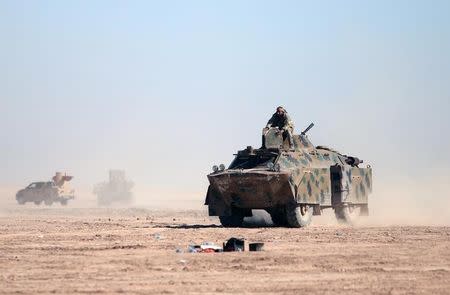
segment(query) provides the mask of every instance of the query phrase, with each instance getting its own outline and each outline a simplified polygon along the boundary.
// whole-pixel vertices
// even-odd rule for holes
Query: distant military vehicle
[[[34,182],[29,185],[25,188],[18,191],[16,195],[16,199],[19,204],[24,204],[27,202],[33,202],[37,205],[39,205],[43,202],[47,205],[51,205],[55,202],[58,202],[65,206],[68,202],[68,200],[74,199],[74,190],[70,188],[67,182],[73,178],[72,176],[62,175],[62,172],[57,172],[51,181],[45,182]]]
[[[99,206],[109,205],[115,202],[126,203],[131,203],[133,199],[133,194],[131,190],[133,186],[133,182],[127,180],[125,176],[125,171],[121,170],[109,170],[109,181],[97,184],[94,188],[94,192],[97,196],[97,201]]]
[[[358,167],[363,161],[355,157],[343,155],[336,151],[326,147],[320,146],[314,147],[305,133],[315,125],[311,124],[299,135],[294,135],[294,147],[289,147],[289,143],[278,128],[263,128],[262,147],[254,150],[251,145],[235,154],[235,158],[227,169],[223,164],[213,167],[213,172],[208,177],[210,184],[208,188],[205,204],[208,208],[210,216],[219,216],[222,225],[226,227],[237,227],[242,225],[244,217],[252,216],[252,209],[264,209],[270,214],[274,223],[281,226],[302,227],[310,223],[313,215],[320,215],[322,210],[326,208],[333,208],[337,219],[344,222],[352,223],[357,215],[368,215],[368,196],[372,189],[372,170],[369,165],[365,168]]]

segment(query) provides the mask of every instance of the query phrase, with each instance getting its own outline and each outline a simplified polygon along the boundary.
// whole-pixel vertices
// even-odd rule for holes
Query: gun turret
[[[306,135],[306,134],[314,125],[314,123],[311,123],[305,130],[301,132],[301,135]]]
[[[65,182],[69,181],[74,177],[72,176],[64,175],[63,176],[61,172],[56,172],[52,179],[54,181],[55,185],[60,186],[60,187],[64,185],[65,183]]]

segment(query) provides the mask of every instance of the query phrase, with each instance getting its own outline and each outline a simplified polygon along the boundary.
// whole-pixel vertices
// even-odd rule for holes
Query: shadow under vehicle
[[[293,135],[294,147],[290,148],[288,141],[277,128],[263,129],[262,142],[262,148],[255,149],[250,146],[238,152],[228,168],[223,165],[213,167],[213,172],[207,176],[210,184],[208,188],[205,204],[208,208],[209,216],[219,216],[222,225],[226,227],[237,227],[242,225],[244,217],[252,216],[252,209],[264,209],[270,214],[274,223],[279,226],[298,227],[307,226],[311,221],[313,215],[321,215],[322,209],[333,207],[337,220],[351,224],[358,215],[368,215],[368,196],[372,190],[372,167],[360,168],[359,166],[363,161],[355,157],[345,155],[324,146],[314,146],[305,133],[315,125],[311,124],[299,135]]]
[[[93,192],[97,195],[97,202],[99,206],[106,206],[115,203],[130,204],[133,200],[133,194],[131,190],[134,185],[133,182],[127,180],[125,175],[125,171],[121,170],[109,170],[109,181],[107,182],[98,183],[94,188]]]
[[[34,182],[29,185],[25,188],[18,191],[16,195],[16,199],[19,204],[24,204],[27,202],[34,202],[37,206],[44,202],[44,204],[49,206],[56,202],[64,206],[67,205],[69,200],[74,199],[74,190],[66,183],[74,177],[71,176],[63,175],[59,172],[57,172],[51,181],[45,182]]]

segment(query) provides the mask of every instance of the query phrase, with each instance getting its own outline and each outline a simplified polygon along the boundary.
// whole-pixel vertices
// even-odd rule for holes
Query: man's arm
[[[273,124],[275,115],[272,115],[272,116],[269,120],[266,125],[266,128],[270,128],[272,125]]]

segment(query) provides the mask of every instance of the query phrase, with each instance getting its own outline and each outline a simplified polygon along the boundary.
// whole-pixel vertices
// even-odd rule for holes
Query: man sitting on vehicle
[[[294,147],[293,137],[293,133],[294,125],[287,112],[282,106],[279,106],[268,122],[266,126],[266,128],[276,127],[281,131],[279,132],[283,132],[283,137],[287,137],[289,141],[290,148],[293,149]]]

